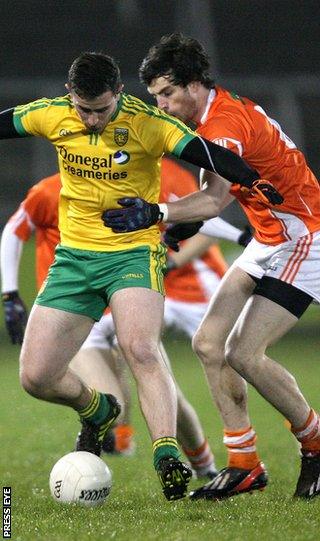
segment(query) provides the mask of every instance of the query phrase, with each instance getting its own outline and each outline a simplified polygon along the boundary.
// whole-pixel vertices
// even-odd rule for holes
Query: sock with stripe
[[[154,466],[157,471],[159,464],[162,458],[173,458],[179,461],[180,454],[176,438],[172,437],[161,437],[153,442],[153,460]]]
[[[98,426],[102,424],[107,418],[110,412],[111,408],[109,401],[106,395],[95,390],[96,389],[91,389],[92,394],[91,399],[88,405],[84,408],[78,411],[81,419],[84,419]]]
[[[187,449],[186,447],[182,447],[183,451],[187,458],[193,470],[200,475],[204,475],[209,472],[216,470],[215,462],[214,457],[208,442],[206,438],[201,446],[195,449]]]
[[[227,448],[228,452],[228,467],[238,468],[250,470],[256,467],[260,461],[255,445],[257,437],[255,432],[250,425],[249,427],[237,431],[224,430],[224,436],[223,441]]]
[[[299,427],[295,427],[291,426],[291,430],[297,439],[301,444],[301,451],[304,455],[308,456],[312,456],[316,455],[320,453],[320,417],[318,413],[311,409],[308,417],[306,422],[303,426]]]

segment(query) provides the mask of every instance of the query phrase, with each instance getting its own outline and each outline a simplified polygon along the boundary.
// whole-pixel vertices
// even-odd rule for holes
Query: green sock
[[[91,422],[96,425],[99,425],[103,423],[107,417],[110,411],[110,405],[106,394],[101,393],[92,388],[92,394],[91,399],[88,405],[84,408],[79,411],[80,418],[87,420]]]
[[[176,438],[172,437],[163,437],[158,439],[153,442],[153,461],[155,469],[157,470],[159,465],[160,460],[164,458],[170,458],[179,459],[180,455]]]

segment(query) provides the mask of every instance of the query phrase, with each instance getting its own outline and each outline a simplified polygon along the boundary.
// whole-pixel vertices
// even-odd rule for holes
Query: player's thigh
[[[212,298],[210,302],[206,313],[201,323],[197,333],[199,337],[207,337],[210,341],[214,338],[222,343],[224,342],[234,326],[244,306],[251,295],[256,285],[255,281],[244,271],[237,267],[232,267],[227,272],[221,281],[219,286]]]
[[[252,295],[244,307],[230,335],[226,349],[232,349],[238,353],[236,354],[243,357],[251,357],[257,354],[262,355],[267,347],[275,342],[289,331],[297,322],[298,318],[282,306],[271,300],[260,295]]]
[[[101,283],[96,285],[97,277],[103,274],[104,284],[107,282],[108,274],[105,270],[108,262],[106,254],[97,252],[87,251],[58,246],[55,253],[55,260],[49,271],[48,276],[40,290],[35,301],[35,304],[65,312],[83,315],[98,321],[102,315],[107,303],[105,296],[101,292]]]
[[[89,317],[39,305],[34,305],[29,317],[20,357],[22,368],[27,368],[47,373],[49,379],[50,374],[54,374],[64,370],[78,350],[91,329],[93,322]]]
[[[121,346],[131,340],[138,341],[138,340],[158,342],[163,320],[164,300],[163,296],[159,292],[152,289],[136,287],[117,290],[112,296],[110,305],[111,307],[118,340]]]

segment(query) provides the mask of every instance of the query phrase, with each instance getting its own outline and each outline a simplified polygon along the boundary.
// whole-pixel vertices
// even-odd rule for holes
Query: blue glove
[[[118,203],[125,208],[117,209],[105,210],[102,215],[102,219],[106,227],[110,227],[114,233],[125,233],[141,229],[146,229],[162,220],[163,215],[160,211],[158,204],[150,203],[139,197],[126,197],[118,200]]]
[[[200,222],[180,223],[168,226],[164,233],[163,238],[166,245],[173,250],[177,252],[179,251],[179,241],[188,239],[197,233],[202,226],[204,221],[198,221]]]
[[[25,305],[19,295],[18,291],[11,291],[13,292],[3,293],[2,296],[2,300],[4,308],[4,316],[5,320],[6,328],[11,339],[12,344],[22,344],[26,325],[28,316],[27,310]]]

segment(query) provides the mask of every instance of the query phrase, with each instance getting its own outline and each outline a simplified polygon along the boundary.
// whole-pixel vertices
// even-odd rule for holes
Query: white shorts
[[[260,278],[264,275],[273,278],[279,279],[289,284],[306,293],[310,296],[318,303],[320,303],[320,231],[315,233],[306,235],[295,240],[285,242],[275,246],[271,246],[260,243],[254,239],[250,242],[243,252],[234,262],[231,268],[238,267],[255,277]]]
[[[115,331],[113,319],[111,313],[106,314],[108,315],[103,315],[99,321],[94,324],[89,335],[81,347],[81,349],[95,348],[104,349],[111,349],[115,344]]]
[[[208,303],[194,303],[178,301],[167,297],[165,300],[164,311],[164,319],[166,327],[172,327],[187,334],[191,338],[193,337],[208,307]]]

